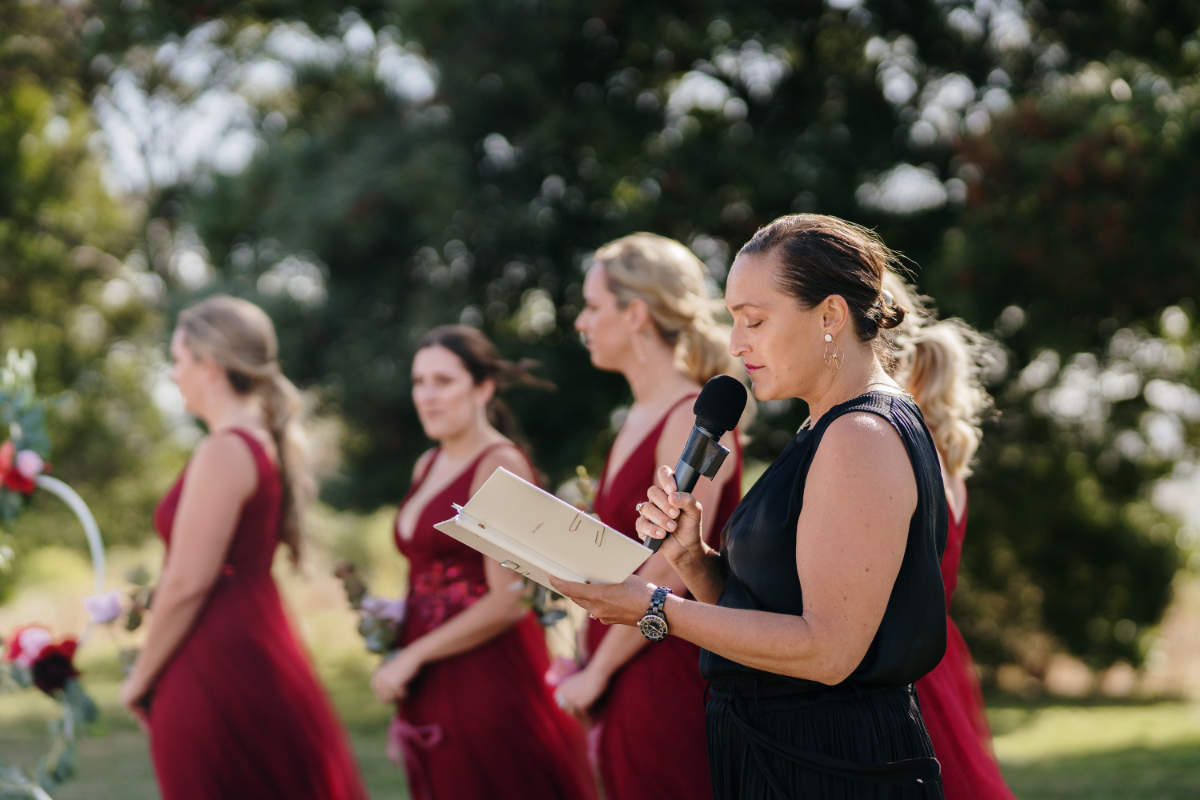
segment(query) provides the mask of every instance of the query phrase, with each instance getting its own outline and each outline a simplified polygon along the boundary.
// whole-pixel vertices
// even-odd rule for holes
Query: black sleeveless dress
[[[715,798],[942,798],[939,769],[910,684],[936,666],[945,649],[945,603],[939,564],[947,533],[947,510],[937,453],[920,411],[908,396],[872,391],[830,409],[810,428],[802,429],[752,487],[734,511],[723,534],[727,579],[718,605],[793,614],[803,613],[803,595],[795,567],[795,533],[809,468],[825,431],[836,418],[851,412],[869,412],[886,419],[900,435],[912,464],[919,497],[910,523],[906,549],[884,616],[863,660],[846,680],[835,687],[751,668],[701,650],[701,672],[711,682],[705,717]]]

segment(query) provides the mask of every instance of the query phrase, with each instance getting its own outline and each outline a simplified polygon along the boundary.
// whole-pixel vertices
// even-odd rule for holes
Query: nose
[[[586,326],[585,321],[586,310],[580,312],[574,320],[574,329],[578,332],[584,332]]]
[[[750,350],[744,341],[739,327],[735,325],[730,334],[730,338],[729,351],[730,355],[736,358],[742,358]]]

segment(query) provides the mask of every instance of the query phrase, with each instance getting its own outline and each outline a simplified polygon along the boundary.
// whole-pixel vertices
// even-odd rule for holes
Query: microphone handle
[[[700,471],[681,458],[675,468],[673,476],[679,492],[691,492],[701,475]],[[657,552],[666,538],[661,539],[648,536],[644,544],[653,552]]]

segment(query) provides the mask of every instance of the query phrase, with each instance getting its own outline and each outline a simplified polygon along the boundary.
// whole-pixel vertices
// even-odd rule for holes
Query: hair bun
[[[898,305],[892,304],[883,306],[877,322],[878,327],[882,329],[888,329],[895,328],[903,322],[907,312],[904,308]]]

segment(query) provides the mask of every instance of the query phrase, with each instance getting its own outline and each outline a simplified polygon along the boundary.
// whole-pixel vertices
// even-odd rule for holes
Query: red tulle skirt
[[[1006,785],[991,750],[991,735],[984,712],[983,700],[967,646],[957,626],[947,617],[947,645],[944,657],[935,669],[917,682],[916,687],[922,715],[930,736],[936,756],[941,764],[945,800],[1011,800],[1013,795]]]

